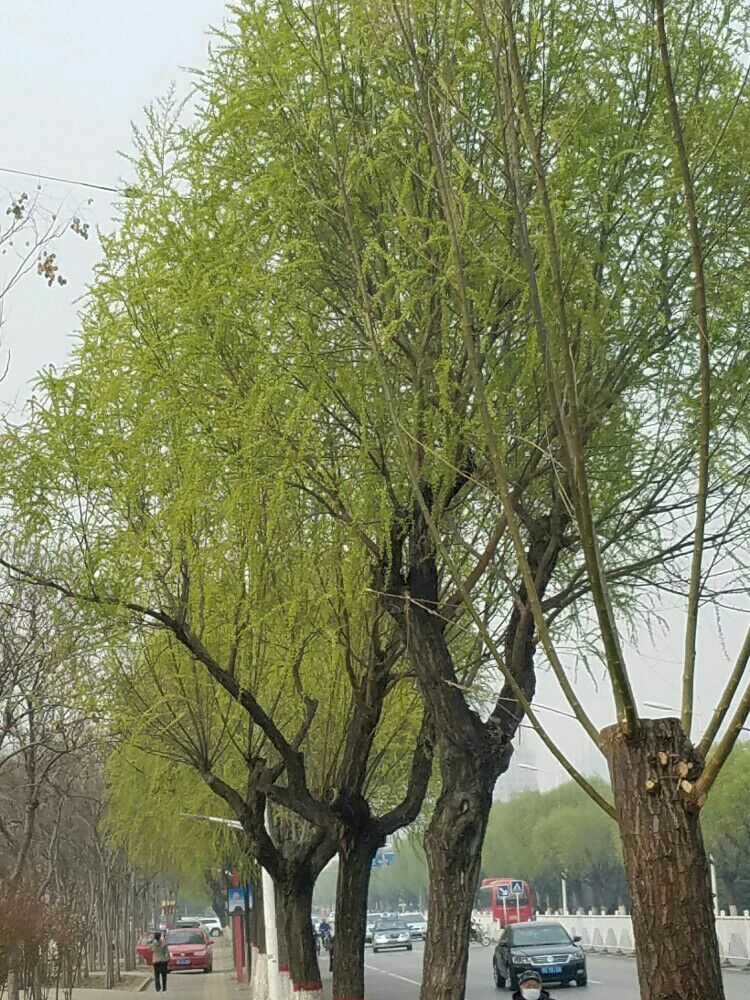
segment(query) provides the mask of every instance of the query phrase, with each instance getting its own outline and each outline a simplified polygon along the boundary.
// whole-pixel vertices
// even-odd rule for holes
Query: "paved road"
[[[414,952],[387,952],[374,955],[369,948],[366,956],[368,1000],[417,1000],[421,975],[422,945],[416,943]],[[632,959],[588,955],[589,986],[582,993],[581,1000],[639,1000],[635,963]],[[485,948],[476,945],[471,947],[466,1000],[510,1000],[510,991],[497,991],[492,978],[492,946]],[[725,976],[726,1000],[746,1000],[750,995],[750,973],[728,972]],[[573,1000],[575,987],[552,991],[553,997],[565,997]]]

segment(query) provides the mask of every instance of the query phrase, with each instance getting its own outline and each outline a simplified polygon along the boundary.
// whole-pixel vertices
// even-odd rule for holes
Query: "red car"
[[[202,928],[178,928],[167,932],[166,942],[170,957],[168,966],[169,972],[199,970],[208,973],[213,972],[213,943]]]
[[[152,945],[154,937],[154,931],[148,931],[137,940],[136,949],[137,954],[142,960],[148,964],[152,964]]]

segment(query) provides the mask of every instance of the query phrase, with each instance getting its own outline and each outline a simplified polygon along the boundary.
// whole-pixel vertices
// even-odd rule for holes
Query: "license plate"
[[[180,966],[183,966],[190,965],[191,961],[189,958],[185,958],[181,959],[178,959],[176,964]]]
[[[562,971],[562,966],[558,965],[550,965],[541,967],[541,975],[549,975],[560,974]]]

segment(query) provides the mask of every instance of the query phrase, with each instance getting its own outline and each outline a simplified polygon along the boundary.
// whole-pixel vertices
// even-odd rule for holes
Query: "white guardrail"
[[[581,913],[566,915],[551,913],[537,915],[537,921],[553,920],[562,924],[571,936],[580,936],[582,947],[590,951],[617,954],[632,954],[634,950],[631,915],[623,914],[596,914],[592,911],[587,914]],[[743,968],[750,968],[750,911],[745,911],[743,916],[727,916],[723,913],[716,918],[716,929],[722,962],[727,965]],[[502,927],[488,915],[475,913],[475,918],[488,932],[493,940],[499,939]]]

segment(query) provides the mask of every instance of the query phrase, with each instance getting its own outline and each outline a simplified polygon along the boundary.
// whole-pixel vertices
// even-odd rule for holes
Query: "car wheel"
[[[375,947],[373,947],[373,952],[374,954],[378,954],[379,953],[379,949]]]
[[[406,950],[409,952],[410,952],[413,950],[413,946],[411,944],[407,946]]]
[[[496,965],[493,964],[495,981],[496,987],[499,989],[503,989],[506,983],[505,979],[500,973]]]
[[[576,982],[578,987],[586,987],[588,982],[587,975],[585,971],[577,976]]]
[[[514,992],[518,991],[519,987],[517,977],[513,971],[509,969],[509,975],[507,980],[507,984],[510,990]]]

